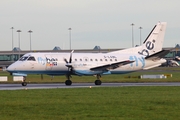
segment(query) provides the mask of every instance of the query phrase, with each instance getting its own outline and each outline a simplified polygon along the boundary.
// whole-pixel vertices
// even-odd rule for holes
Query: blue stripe
[[[70,73],[67,71],[8,71],[11,73],[15,73],[28,74],[42,74],[55,75],[64,75]]]

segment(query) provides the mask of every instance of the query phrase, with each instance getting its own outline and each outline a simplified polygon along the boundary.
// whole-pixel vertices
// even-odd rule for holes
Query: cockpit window
[[[19,61],[24,61],[29,57],[26,56],[24,56],[20,58]]]
[[[28,61],[36,61],[34,57],[32,56],[31,55],[28,59]]]

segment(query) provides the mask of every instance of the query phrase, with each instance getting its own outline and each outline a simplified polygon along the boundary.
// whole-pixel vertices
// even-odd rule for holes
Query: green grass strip
[[[103,87],[99,88],[95,87],[91,88],[83,88],[61,89],[53,89],[31,90],[26,90],[4,91],[0,91],[0,119],[3,120],[21,120],[19,119],[45,120],[43,119],[50,120],[80,120],[78,119],[85,120],[143,120],[175,120],[180,118],[180,87],[156,87],[150,86],[152,87]]]

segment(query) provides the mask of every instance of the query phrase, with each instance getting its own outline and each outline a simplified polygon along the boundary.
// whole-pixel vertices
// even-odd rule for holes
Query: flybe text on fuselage
[[[144,57],[140,57],[139,55],[139,57],[135,56],[131,56],[130,55],[129,60],[134,61],[136,61],[130,64],[131,67],[135,66],[138,67],[136,66],[141,66],[143,69],[145,66],[145,61]]]
[[[57,63],[58,59],[56,58],[49,58],[45,57],[47,58],[38,57],[37,59],[39,64],[45,65],[48,66],[57,66]]]

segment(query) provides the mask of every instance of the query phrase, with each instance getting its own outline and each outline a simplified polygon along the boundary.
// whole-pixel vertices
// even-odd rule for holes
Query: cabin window
[[[79,60],[82,61],[82,59]]]
[[[117,61],[117,59],[114,60]]]
[[[77,61],[77,59],[74,60]]]
[[[103,61],[101,58],[100,61]]]
[[[90,61],[93,61],[93,59],[90,59]]]
[[[112,61],[112,59],[109,60]]]
[[[22,57],[18,60],[20,61],[24,61],[27,60],[28,57],[26,56]]]
[[[96,58],[95,61],[98,61]]]
[[[88,59],[85,59],[85,61],[88,61]]]
[[[104,60],[107,61],[107,59]]]
[[[32,56],[28,58],[28,61],[36,61],[34,57]]]

